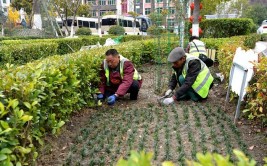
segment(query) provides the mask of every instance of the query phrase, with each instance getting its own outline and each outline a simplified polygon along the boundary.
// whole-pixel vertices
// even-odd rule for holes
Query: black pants
[[[139,91],[139,82],[136,80],[134,80],[127,92],[128,93],[130,93],[130,100],[137,100],[138,95]],[[114,94],[115,93],[107,90],[106,89],[104,96],[107,97],[108,97]]]

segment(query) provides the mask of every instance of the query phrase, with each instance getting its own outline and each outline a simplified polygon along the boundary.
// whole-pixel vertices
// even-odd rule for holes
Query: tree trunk
[[[151,12],[152,14],[155,10],[155,0],[151,0]]]
[[[4,24],[2,24],[2,36],[4,36]]]
[[[73,37],[74,35],[74,24],[76,15],[81,2],[81,0],[77,0],[77,2],[74,9],[73,18],[71,28],[70,37]],[[78,25],[78,22],[77,23]]]
[[[200,0],[194,0],[194,5],[193,16],[192,31],[192,36],[199,36],[199,20],[198,20],[200,13]]]
[[[41,12],[41,1],[39,0],[33,0],[33,24],[32,28],[35,29],[40,29],[40,30],[42,29],[42,25]]]
[[[102,37],[101,26],[101,22],[100,19],[101,21],[100,14],[100,0],[98,0],[98,33],[99,37]]]
[[[69,32],[69,31],[66,21],[64,21],[64,19],[62,15],[60,14],[60,10],[56,4],[54,3],[56,2],[53,2],[54,8],[55,6],[56,11],[59,15],[62,21],[62,23],[65,28],[67,32]],[[66,33],[64,34],[66,35]],[[67,33],[68,34],[70,33]]]
[[[140,13],[138,14],[144,15],[144,11],[143,8],[144,8],[143,4],[143,0],[140,0]]]

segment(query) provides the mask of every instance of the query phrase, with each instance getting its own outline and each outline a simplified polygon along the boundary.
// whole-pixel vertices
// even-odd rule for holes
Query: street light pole
[[[98,31],[99,37],[102,37],[101,27],[100,16],[100,0],[98,0]]]

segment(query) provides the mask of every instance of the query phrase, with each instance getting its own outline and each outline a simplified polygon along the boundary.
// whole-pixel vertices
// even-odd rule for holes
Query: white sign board
[[[246,88],[248,84],[248,83],[251,79],[253,75],[253,66],[254,66],[252,62],[258,62],[258,54],[253,51],[254,50],[249,50],[247,51],[243,50],[239,47],[236,51],[233,62],[239,65],[248,70],[246,80],[242,80],[245,73],[245,71],[244,70],[237,66],[234,67],[232,72],[234,73],[232,79],[231,86],[231,90],[240,96],[242,96],[241,97],[243,101],[243,98],[246,93],[245,87]],[[244,81],[245,85],[243,90],[243,94],[239,94],[241,93],[241,86],[243,82]]]

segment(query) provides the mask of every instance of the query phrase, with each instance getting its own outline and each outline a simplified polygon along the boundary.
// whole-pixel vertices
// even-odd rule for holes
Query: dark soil
[[[119,157],[127,157],[132,149],[139,151],[143,149],[154,153],[153,164],[158,165],[165,160],[170,160],[179,165],[183,163],[185,158],[190,159],[195,159],[196,152],[217,152],[224,155],[230,154],[232,159],[235,159],[231,149],[238,148],[256,160],[260,166],[264,164],[263,159],[267,152],[266,128],[263,128],[259,123],[247,120],[241,117],[238,122],[236,128],[233,122],[237,102],[233,102],[225,104],[226,91],[224,83],[216,80],[214,85],[210,92],[208,99],[202,102],[184,101],[176,102],[173,106],[165,107],[158,105],[157,100],[167,88],[167,81],[171,71],[164,65],[145,65],[138,71],[142,71],[143,84],[137,101],[130,101],[128,95],[118,101],[115,106],[111,107],[104,104],[102,107],[84,109],[73,115],[69,122],[62,128],[61,132],[57,137],[48,135],[45,139],[46,144],[41,148],[37,165],[113,165],[118,161]],[[218,70],[215,68],[211,68],[213,75]]]

